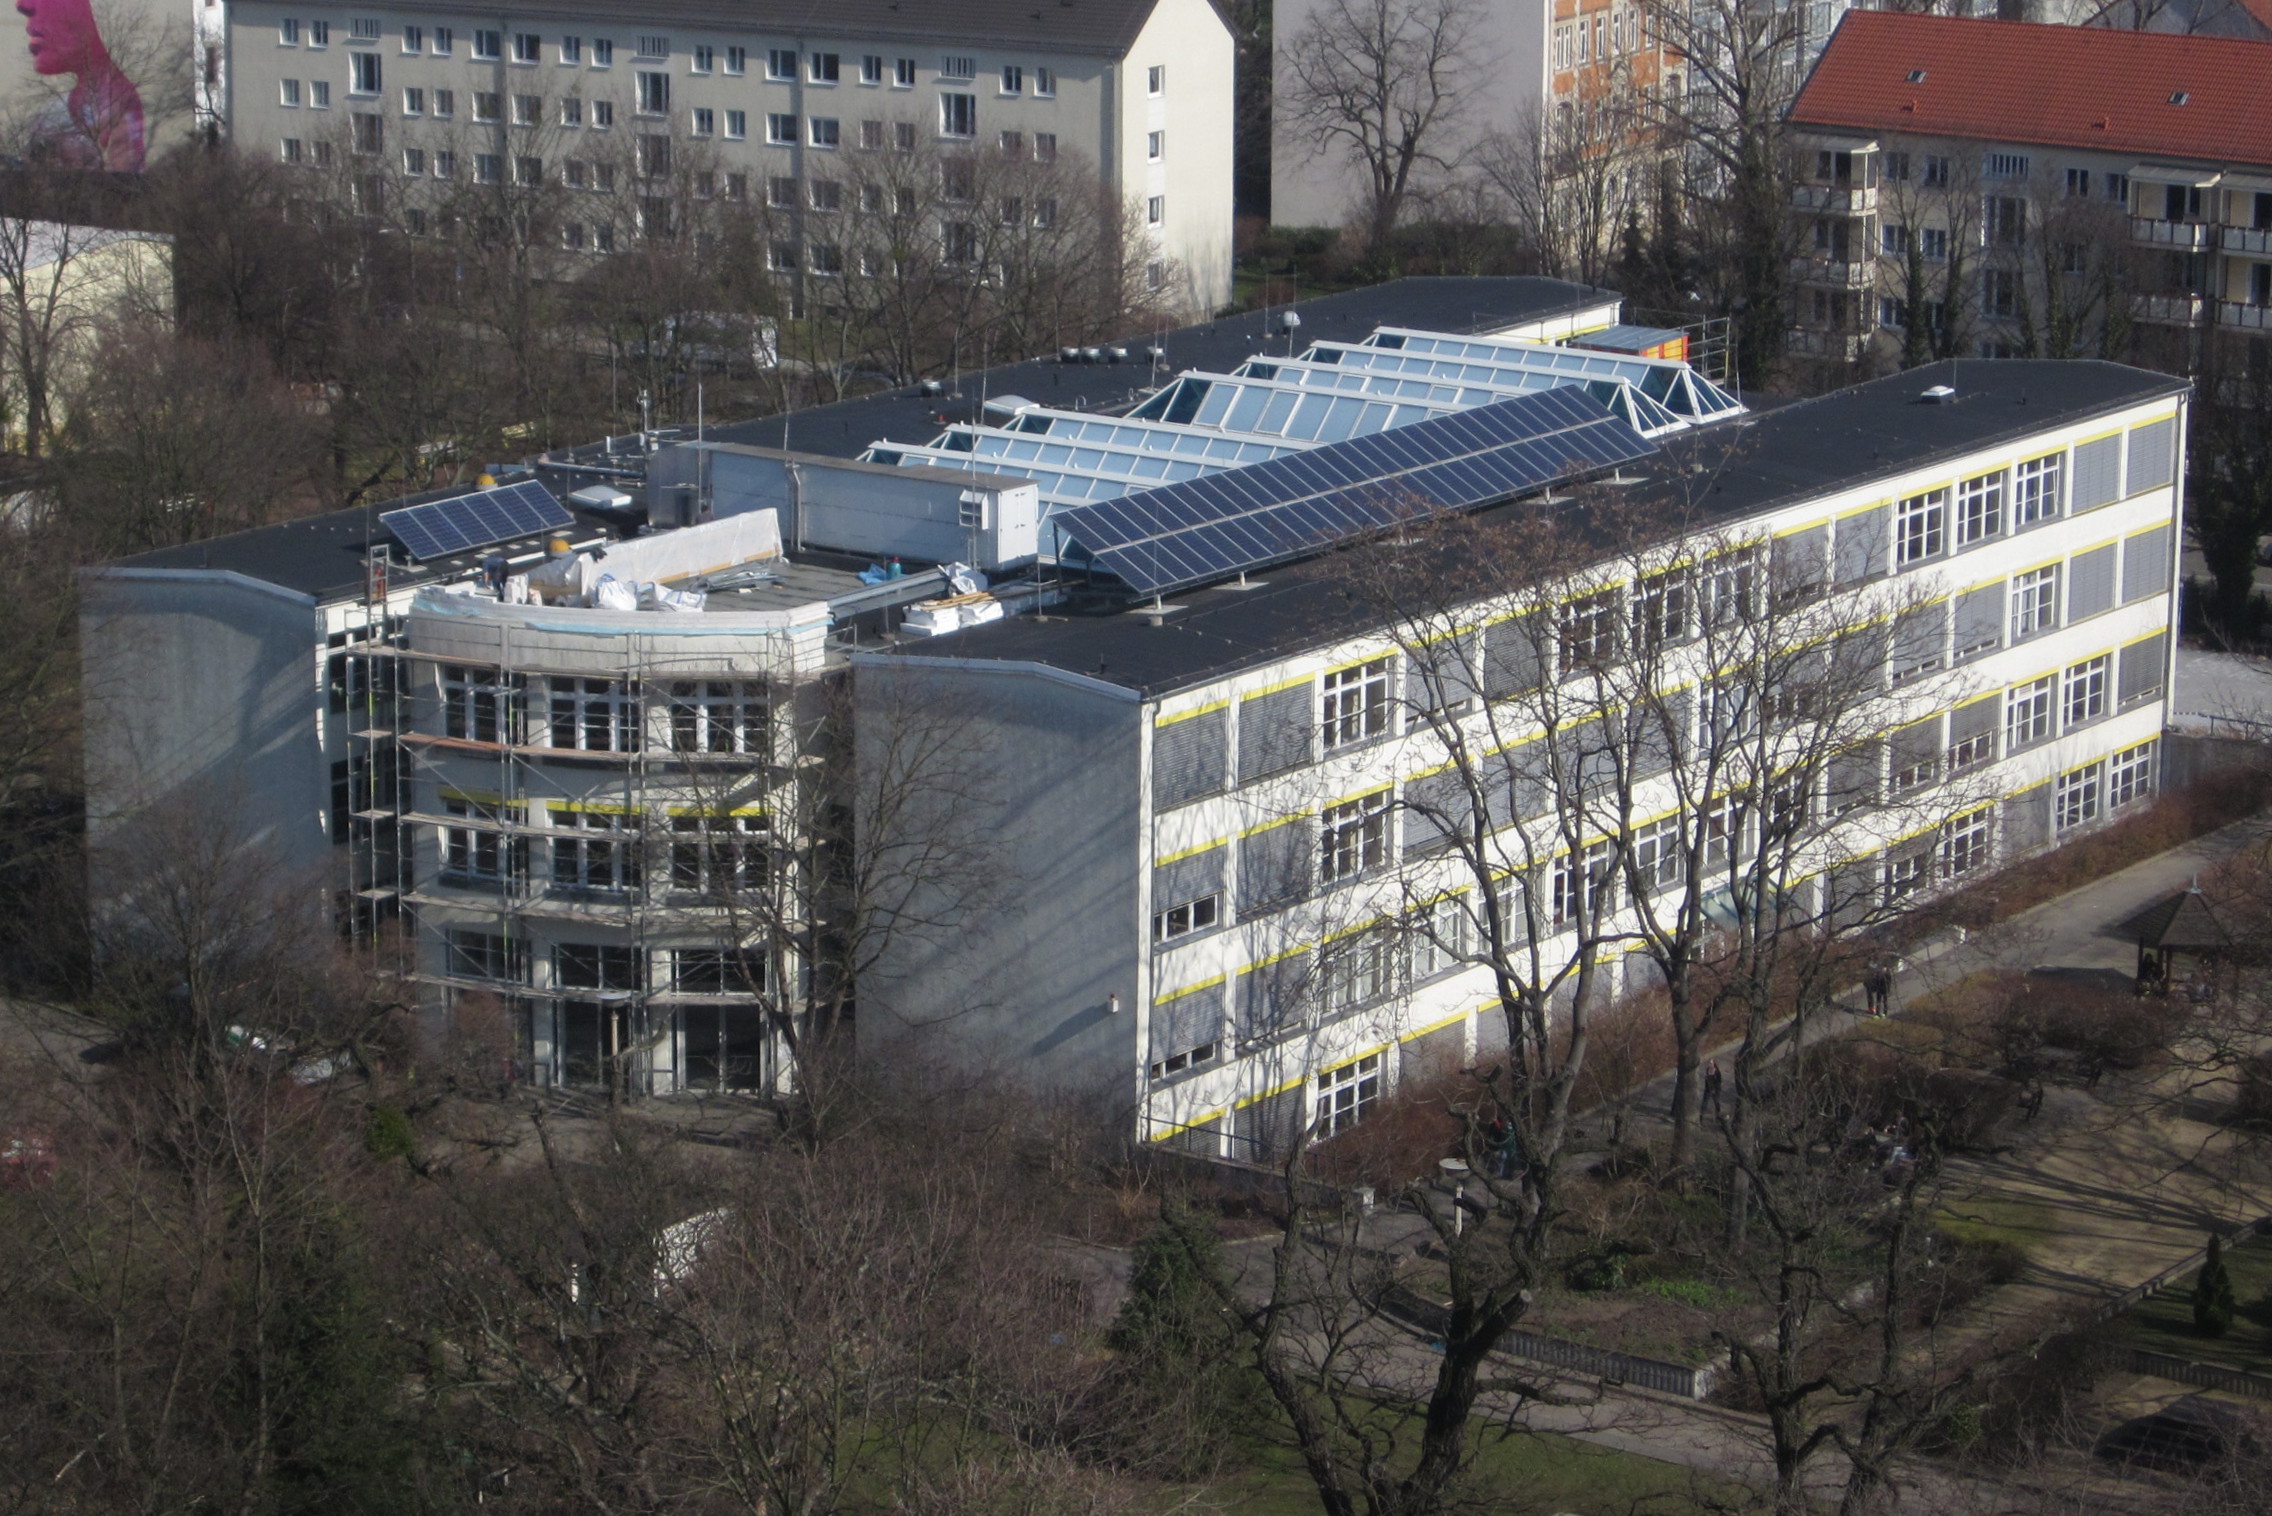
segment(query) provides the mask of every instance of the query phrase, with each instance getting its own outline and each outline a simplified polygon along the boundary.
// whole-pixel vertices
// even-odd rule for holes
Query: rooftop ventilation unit
[[[1938,384],[1925,389],[1919,397],[1921,402],[1926,404],[1941,405],[1951,403],[1956,399],[1957,391],[1951,386]]]

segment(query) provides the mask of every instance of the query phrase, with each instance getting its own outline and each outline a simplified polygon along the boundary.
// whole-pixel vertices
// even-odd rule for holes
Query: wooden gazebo
[[[2197,886],[2173,894],[2137,912],[2112,928],[2112,934],[2135,942],[2138,947],[2137,989],[2140,994],[2167,994],[2173,959],[2182,954],[2193,959],[2198,969],[2206,970],[2232,949],[2232,938],[2216,917]]]

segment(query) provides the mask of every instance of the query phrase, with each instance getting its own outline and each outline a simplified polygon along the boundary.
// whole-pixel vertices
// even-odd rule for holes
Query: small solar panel
[[[573,516],[540,483],[526,482],[382,513],[378,521],[400,542],[414,561],[429,561],[575,524]]]
[[[1057,512],[1052,519],[1091,552],[1098,564],[1144,594],[1165,593],[1311,553],[1337,542],[1387,527],[1419,510],[1460,509],[1492,503],[1525,491],[1652,455],[1657,448],[1583,389],[1571,384],[1234,470]]]

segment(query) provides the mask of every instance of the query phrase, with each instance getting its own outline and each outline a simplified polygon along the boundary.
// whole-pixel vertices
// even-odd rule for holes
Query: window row
[[[535,690],[527,678],[476,665],[443,665],[441,683],[441,727],[443,736],[470,741],[624,753],[653,748],[682,753],[757,756],[770,755],[771,696],[764,682],[735,680],[675,680],[650,682],[553,676]]]
[[[710,947],[649,950],[630,946],[562,943],[550,950],[551,983],[556,988],[694,995],[757,995],[765,993],[775,977],[763,950]],[[451,976],[524,986],[531,985],[532,946],[525,938],[456,927],[446,933],[444,972]]]
[[[650,883],[675,893],[715,897],[764,887],[770,878],[772,844],[765,816],[672,814],[666,826],[649,826],[644,814],[552,805],[538,807],[542,826],[522,824],[523,811],[462,797],[444,796],[442,814],[463,823],[438,825],[438,869],[443,882],[475,889],[502,885],[524,890],[539,876],[555,887],[578,891],[625,892]]]

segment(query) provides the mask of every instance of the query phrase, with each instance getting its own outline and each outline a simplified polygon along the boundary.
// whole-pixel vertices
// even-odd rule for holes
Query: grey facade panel
[[[1265,1043],[1286,1032],[1298,1029],[1310,1019],[1311,981],[1315,968],[1312,954],[1302,953],[1241,972],[1236,982],[1235,1025],[1239,1041],[1249,1044]]]
[[[2176,436],[2175,417],[2169,417],[2130,430],[2125,493],[2131,495],[2168,485],[2174,474]]]
[[[1954,646],[1959,660],[1997,649],[2002,645],[2005,625],[2006,585],[1999,582],[1968,591],[1958,596],[1954,604]]]
[[[1242,838],[1238,866],[1238,894],[1242,915],[1250,915],[1280,906],[1309,894],[1319,851],[1316,821],[1305,815]]]
[[[1816,525],[1776,538],[1772,544],[1770,566],[1773,592],[1778,596],[1809,597],[1824,586],[1828,577],[1829,526]]]
[[[1407,677],[1407,701],[1416,712],[1459,710],[1478,695],[1483,683],[1478,657],[1482,634],[1471,631],[1413,649]]]
[[[2069,572],[2067,618],[2071,622],[2097,615],[2112,608],[2115,602],[2116,545],[2110,544],[2078,554],[2071,561]]]
[[[2166,631],[2123,648],[2120,654],[2118,682],[2120,703],[2124,705],[2159,695],[2163,689],[2167,659],[2167,635]]]
[[[2170,583],[2170,527],[2162,525],[2130,537],[2122,544],[2121,597],[2124,604],[2166,592]]]
[[[2110,503],[2121,496],[2122,437],[2118,434],[2078,445],[2073,451],[2069,514],[2077,514]]]
[[[1456,767],[1415,778],[1404,786],[1405,815],[1404,844],[1407,853],[1427,853],[1450,847],[1469,829],[1472,819],[1472,808],[1463,771]]]
[[[1313,684],[1305,683],[1242,700],[1239,710],[1238,774],[1241,784],[1311,762],[1315,753],[1317,726]]]
[[[1154,867],[1150,902],[1155,912],[1221,892],[1228,882],[1230,848],[1227,843]]]
[[[2000,725],[2001,695],[1990,695],[1954,708],[1949,714],[1948,744],[1952,749],[1986,734],[1994,734]]]
[[[2047,782],[2004,800],[2001,833],[2007,856],[2014,857],[2035,851],[2049,842],[2050,836],[2052,786]]]
[[[1893,630],[1891,653],[1892,667],[1897,675],[1920,672],[1940,667],[1947,660],[1952,619],[1952,602],[1943,600],[1915,608],[1899,616]]]
[[[1221,792],[1226,787],[1228,771],[1228,708],[1215,710],[1155,728],[1152,759],[1152,786],[1154,810],[1164,810],[1192,800]]]
[[[1485,631],[1482,672],[1485,697],[1495,700],[1509,698],[1536,690],[1543,683],[1546,654],[1545,628],[1537,612],[1491,624]]]
[[[1837,583],[1846,584],[1879,576],[1887,571],[1891,509],[1888,505],[1839,519],[1835,524],[1835,562]]]
[[[1174,998],[1151,1009],[1148,1042],[1149,1061],[1155,1062],[1219,1041],[1225,1028],[1226,985],[1218,984]]]

